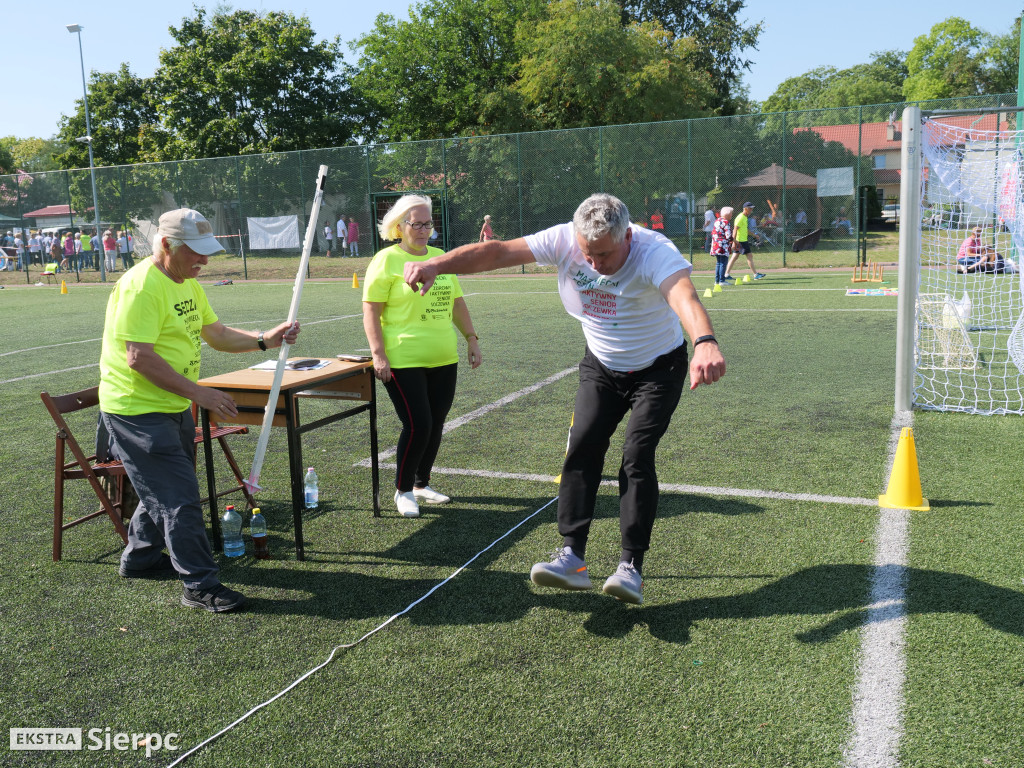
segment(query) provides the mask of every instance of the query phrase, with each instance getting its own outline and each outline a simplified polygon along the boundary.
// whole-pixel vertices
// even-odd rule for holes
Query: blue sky
[[[201,0],[162,0],[156,3],[122,0],[86,3],[63,0],[9,0],[3,14],[7,53],[0,68],[9,98],[0,113],[0,136],[53,136],[61,116],[73,112],[75,99],[81,98],[82,87],[77,36],[66,31],[65,24],[80,23],[86,70],[110,72],[126,61],[135,75],[150,76],[157,66],[159,50],[173,45],[166,28],[178,25]],[[873,51],[892,49],[910,50],[915,36],[927,33],[933,24],[957,14],[988,33],[1004,34],[1021,8],[1020,0],[992,0],[976,5],[958,0],[932,0],[926,3],[885,0],[815,4],[793,0],[747,0],[744,21],[764,20],[766,27],[758,50],[748,53],[754,64],[744,77],[753,98],[764,101],[783,80],[827,63],[840,69],[867,61]],[[378,13],[385,12],[402,19],[408,18],[409,0],[340,0],[266,0],[262,2],[233,2],[231,7],[286,11],[307,15],[320,38],[339,36],[348,42],[371,30]],[[348,60],[355,63],[355,55],[346,51]],[[211,11],[217,2],[205,4]]]

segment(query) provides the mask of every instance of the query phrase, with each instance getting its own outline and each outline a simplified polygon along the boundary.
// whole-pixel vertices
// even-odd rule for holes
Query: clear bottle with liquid
[[[250,533],[254,547],[253,554],[258,559],[269,559],[270,555],[269,551],[266,521],[259,508],[252,509],[252,517],[250,523]]]
[[[306,509],[314,509],[318,507],[319,492],[318,489],[318,478],[313,467],[309,467],[304,479],[304,496]]]
[[[221,519],[221,527],[224,555],[231,557],[237,557],[245,554],[245,548],[241,533],[242,529],[242,518],[235,510],[234,505],[227,505],[225,512]]]

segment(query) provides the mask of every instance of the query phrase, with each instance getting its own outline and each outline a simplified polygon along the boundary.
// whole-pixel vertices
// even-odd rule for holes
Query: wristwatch
[[[257,338],[257,345],[261,351],[267,351],[267,347],[264,340],[264,331],[259,331]]]

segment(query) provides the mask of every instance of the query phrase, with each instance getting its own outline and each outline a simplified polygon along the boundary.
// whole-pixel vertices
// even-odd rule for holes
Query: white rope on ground
[[[903,731],[905,669],[906,591],[908,576],[909,514],[907,510],[882,508],[876,533],[876,548],[868,610],[862,633],[861,654],[853,700],[851,739],[844,751],[843,768],[898,768],[900,742]],[[888,465],[891,471],[902,428],[912,426],[912,412],[898,412],[892,421]]]
[[[553,498],[526,517],[473,556],[449,576],[437,584],[422,596],[358,639],[350,643],[339,645],[332,649],[327,659],[301,676],[274,696],[251,709],[224,728],[183,754],[166,767],[171,768],[180,764],[193,754],[214,741],[260,710],[282,697],[308,678],[328,665],[334,658],[338,651],[350,649],[377,633],[424,601],[441,588],[450,582],[478,558],[548,507],[558,499]]]

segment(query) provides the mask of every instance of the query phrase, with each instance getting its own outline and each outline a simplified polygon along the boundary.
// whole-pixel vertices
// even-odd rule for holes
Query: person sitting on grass
[[[982,228],[979,226],[974,228],[959,248],[957,259],[957,271],[964,274],[983,272],[994,273],[1002,273],[1005,269],[1003,257],[994,250],[993,246],[983,244],[981,240]]]

